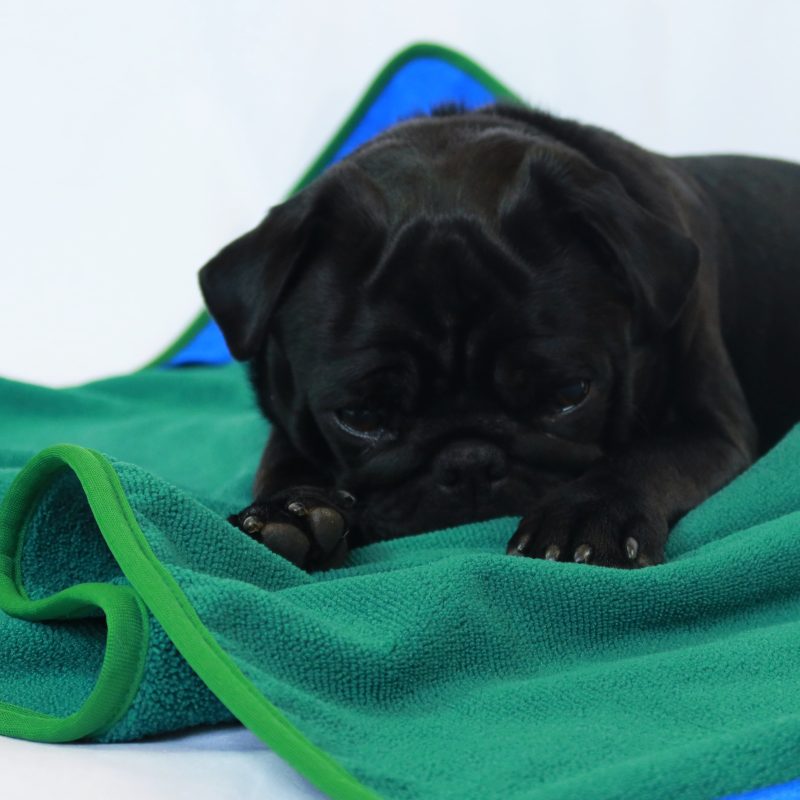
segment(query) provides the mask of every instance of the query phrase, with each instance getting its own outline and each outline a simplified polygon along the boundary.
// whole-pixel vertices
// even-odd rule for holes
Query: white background
[[[203,0],[0,0],[0,375],[61,386],[134,369],[158,353],[194,317],[200,306],[195,271],[222,245],[257,222],[269,206],[279,201],[329,138],[383,64],[400,49],[418,40],[437,41],[465,52],[532,104],[613,129],[648,147],[669,153],[738,151],[800,160],[800,3],[793,0],[474,0],[467,2],[424,0],[291,0]],[[100,748],[64,747],[0,740],[0,768],[19,796],[100,797],[208,797],[311,798],[319,795],[246,732],[230,730],[171,742]]]
[[[413,41],[432,40],[461,49],[533,104],[615,130],[640,143],[665,152],[740,151],[800,160],[800,3],[793,0],[649,0],[404,1],[137,0],[126,4],[112,0],[0,0],[0,375],[61,386],[136,368],[154,356],[184,328],[201,306],[195,272],[221,246],[256,223],[269,206],[279,201],[328,139],[385,61]]]

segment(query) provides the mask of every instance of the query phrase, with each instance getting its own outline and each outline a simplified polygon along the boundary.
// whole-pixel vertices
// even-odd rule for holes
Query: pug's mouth
[[[497,486],[479,484],[459,490],[432,487],[431,476],[415,476],[389,488],[358,493],[362,527],[369,532],[369,541],[393,538],[427,532],[495,518],[523,516],[529,508],[556,486],[561,485],[576,476],[540,472],[529,468],[524,471],[517,469]]]

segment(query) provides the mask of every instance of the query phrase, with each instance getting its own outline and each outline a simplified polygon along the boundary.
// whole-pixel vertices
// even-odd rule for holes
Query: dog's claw
[[[629,560],[633,560],[636,559],[638,553],[639,547],[638,541],[632,537],[628,537],[625,543],[626,553]]]
[[[242,522],[242,529],[249,534],[254,534],[260,532],[264,526],[265,523],[257,517],[249,514]]]
[[[308,514],[308,510],[305,505],[305,504],[299,501],[294,501],[287,504],[286,509],[288,511],[296,516],[304,516]]]
[[[553,544],[549,546],[545,552],[544,557],[546,560],[557,561],[560,555],[560,549],[558,545]]]
[[[527,535],[522,535],[515,544],[513,539],[509,544],[506,551],[506,555],[520,556],[524,556],[528,547],[530,537]]]
[[[592,554],[592,549],[590,545],[586,544],[581,544],[576,549],[574,553],[574,561],[577,563],[588,563]]]
[[[349,492],[343,489],[337,489],[336,493],[344,508],[352,508],[357,503],[355,496]]]

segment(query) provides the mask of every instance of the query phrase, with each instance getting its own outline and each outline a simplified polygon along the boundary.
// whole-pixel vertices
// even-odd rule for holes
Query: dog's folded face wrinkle
[[[265,456],[255,494],[269,494],[286,464],[305,464],[317,479],[356,493],[365,540],[409,534],[507,514],[523,515],[554,487],[576,479],[653,429],[673,412],[669,371],[678,321],[698,314],[700,258],[680,197],[686,187],[663,166],[668,162],[611,135],[533,112],[492,107],[483,111],[418,118],[397,125],[354,152],[284,204],[273,209],[261,225],[226,248],[200,272],[208,306],[237,358],[248,360],[259,404],[281,438]]]

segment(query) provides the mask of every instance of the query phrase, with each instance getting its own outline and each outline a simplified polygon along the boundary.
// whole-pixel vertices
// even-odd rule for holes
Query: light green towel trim
[[[30,461],[17,477],[0,504],[0,609],[11,616],[34,622],[86,618],[101,610],[106,619],[107,633],[104,659],[95,687],[79,710],[68,716],[59,718],[0,701],[0,729],[4,734],[47,742],[63,742],[101,734],[115,724],[127,710],[140,686],[148,644],[148,620],[147,609],[135,591],[128,587],[96,583],[88,583],[71,587],[41,600],[29,600],[22,584],[19,563],[29,516],[52,476],[66,465],[72,468],[80,480],[99,525],[110,530],[118,525],[117,503],[105,490],[107,480],[96,470],[88,452],[72,446],[57,446],[44,451]]]
[[[39,741],[64,742],[102,733],[122,717],[139,689],[147,646],[147,606],[188,663],[231,712],[285,760],[331,797],[346,800],[375,800],[379,797],[350,775],[326,753],[312,744],[258,691],[212,637],[174,579],[154,555],[136,519],[115,470],[101,454],[89,449],[66,444],[47,448],[32,459],[17,476],[0,505],[0,609],[10,615],[32,621],[81,618],[98,607],[104,611],[108,627],[105,656],[96,685],[88,700],[76,713],[61,719],[0,702],[0,729],[5,734]],[[76,585],[43,600],[29,601],[21,584],[19,561],[28,519],[49,479],[62,468],[70,468],[77,475],[102,535],[133,588],[94,583]]]

